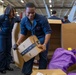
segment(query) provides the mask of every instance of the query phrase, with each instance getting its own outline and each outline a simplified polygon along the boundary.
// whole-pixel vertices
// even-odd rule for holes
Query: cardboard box
[[[71,65],[68,69],[67,72],[70,72],[76,70],[76,64]]]
[[[57,69],[53,69],[49,70],[51,69],[48,69],[44,70],[34,70],[32,74],[33,75],[65,75],[67,74],[62,71],[63,70]]]
[[[76,49],[76,23],[65,23],[67,24],[62,24],[62,36],[61,34],[62,39],[61,37],[62,43],[62,47],[66,49],[70,48],[75,49]],[[76,70],[76,64],[73,65],[68,68],[68,71]]]
[[[13,58],[14,61],[16,66],[22,69],[24,62],[24,61],[21,55],[18,51],[19,50],[12,50],[12,54]],[[20,30],[20,29],[19,25],[20,27],[19,23],[15,23],[15,24],[12,31],[12,46],[17,42]]]
[[[43,50],[37,47],[39,46],[37,46],[40,42],[39,41],[35,35],[32,36],[28,37],[25,41],[18,46],[18,49],[20,50],[18,50],[22,56],[25,62],[26,62],[37,55]]]
[[[62,36],[61,34],[62,38],[61,41],[62,39],[62,47],[66,49],[70,48],[75,49],[76,49],[76,23],[66,23],[68,24],[63,24],[62,27]]]
[[[48,54],[48,59],[50,59],[50,56],[51,58],[55,50],[56,49],[60,47],[61,47],[61,28],[62,24],[61,20],[52,19],[48,19],[48,21],[51,27],[52,31],[50,42],[49,50],[47,51],[49,51]]]
[[[48,22],[51,24],[62,24],[62,21],[60,20],[52,19],[48,19]]]

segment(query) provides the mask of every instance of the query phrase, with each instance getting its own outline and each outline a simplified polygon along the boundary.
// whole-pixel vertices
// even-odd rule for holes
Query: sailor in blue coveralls
[[[29,3],[26,4],[25,11],[26,16],[22,19],[20,26],[22,27],[20,27],[21,29],[21,33],[19,38],[17,42],[13,47],[15,50],[18,46],[19,45],[23,42],[21,41],[24,41],[25,37],[26,36],[28,31],[32,31],[31,32],[32,35],[36,35],[39,40],[41,44],[42,45],[37,46],[43,49],[43,50],[39,55],[39,59],[40,57],[39,62],[39,69],[46,69],[47,65],[47,59],[48,47],[48,43],[50,39],[51,35],[51,28],[49,24],[48,23],[47,19],[43,16],[36,13],[35,14],[36,9],[35,11],[35,5],[34,4],[29,2]],[[34,58],[32,58],[32,59],[24,63],[22,70],[22,71],[24,74],[25,75],[31,75],[32,71],[33,64]]]
[[[51,19],[55,20],[53,19],[58,20],[63,20],[58,17],[57,18],[57,13],[54,9],[52,12],[52,16],[49,17],[49,19]]]
[[[6,70],[13,71],[13,70],[10,66],[11,61],[12,59],[11,54],[12,40],[12,30],[15,22],[20,22],[20,17],[19,19],[16,15],[15,17],[14,10],[14,8],[12,6],[8,5],[5,10],[4,14],[2,15],[0,15],[0,72],[2,73],[6,73]]]

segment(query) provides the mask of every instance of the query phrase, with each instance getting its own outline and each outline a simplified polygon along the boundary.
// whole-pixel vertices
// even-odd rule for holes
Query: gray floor
[[[11,64],[11,67],[15,70],[13,71],[6,71],[6,74],[1,74],[0,72],[0,75],[25,75],[21,73],[21,69],[16,66],[15,64]],[[75,72],[76,74],[76,70],[74,70],[70,72]]]
[[[6,71],[6,74],[1,74],[0,72],[0,75],[24,75],[21,73],[21,69],[19,69],[16,65],[12,64],[11,63],[11,67],[15,70],[13,71]]]

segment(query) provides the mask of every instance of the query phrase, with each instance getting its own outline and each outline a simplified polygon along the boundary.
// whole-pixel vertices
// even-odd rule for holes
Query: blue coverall
[[[62,20],[56,16],[50,16],[49,19],[53,19]]]
[[[10,20],[8,16],[6,15],[1,15],[0,18],[0,70],[5,70],[5,68],[9,67],[10,63],[12,59],[11,54],[12,40],[12,30],[15,22],[20,22],[20,19],[16,16]]]
[[[46,33],[47,34],[51,34],[51,29],[50,25],[49,25],[47,20],[44,16],[37,14],[36,13],[33,21],[33,24],[31,24],[31,23],[27,17],[25,16],[22,20],[20,25],[21,27],[20,26],[21,30],[21,34],[26,35],[27,35],[27,31],[31,31],[32,36],[33,35],[36,35],[42,45],[44,42]],[[40,59],[39,62],[39,69],[45,69],[47,65],[47,57],[48,49],[48,45],[45,47],[47,47],[45,51],[39,54]],[[32,70],[34,58],[32,58],[32,59],[24,63],[22,71],[24,74],[29,74],[30,75],[32,72]]]

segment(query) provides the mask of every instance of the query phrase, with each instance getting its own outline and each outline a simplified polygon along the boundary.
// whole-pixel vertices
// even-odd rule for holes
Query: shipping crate
[[[62,71],[63,70],[57,69],[52,69],[50,70],[46,69],[44,70],[34,70],[32,74],[33,75],[65,75],[67,74]]]
[[[62,47],[66,49],[70,48],[75,49],[76,49],[76,23],[68,23],[66,24],[62,24],[62,36],[61,34],[62,40],[61,38],[62,43]]]
[[[40,53],[42,50],[41,48],[38,48],[38,44],[40,44],[40,42],[35,35],[28,37],[25,41],[18,46],[18,50],[19,52],[22,56],[25,62],[26,62]]]
[[[50,45],[48,57],[50,60],[50,58],[53,54],[56,48],[62,47],[61,46],[61,24],[62,24],[61,20],[58,20],[48,19],[48,21],[52,29],[52,33],[50,41]]]

